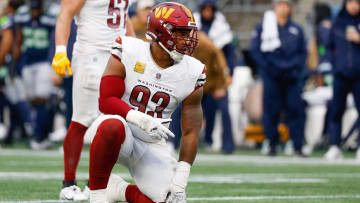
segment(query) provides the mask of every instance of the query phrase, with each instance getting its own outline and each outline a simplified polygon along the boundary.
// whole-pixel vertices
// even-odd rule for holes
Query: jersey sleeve
[[[4,30],[10,28],[12,26],[11,22],[7,16],[4,16],[0,18],[0,30]]]
[[[200,74],[196,82],[195,89],[195,90],[203,86],[206,82],[206,67],[205,65],[201,74]]]
[[[111,51],[112,56],[113,56],[119,60],[121,61],[123,53],[123,47],[122,38],[119,36],[115,41],[112,46]]]

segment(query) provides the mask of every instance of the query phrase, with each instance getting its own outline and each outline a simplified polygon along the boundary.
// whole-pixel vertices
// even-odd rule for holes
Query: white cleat
[[[82,201],[89,200],[87,199],[89,198],[84,195],[79,187],[75,185],[73,185],[68,187],[62,188],[62,189],[59,196],[60,200],[67,200],[78,201]]]
[[[109,203],[106,199],[106,189],[100,189],[96,190],[90,190],[90,203]]]
[[[84,197],[85,195],[87,199],[90,199],[90,190],[88,186],[86,184],[82,193],[84,194]]]
[[[356,153],[356,161],[359,162],[360,162],[360,146],[359,146]]]
[[[341,150],[338,146],[334,145],[332,145],[327,152],[324,157],[326,158],[324,159],[331,160],[339,160],[343,159],[343,154]]]
[[[126,202],[126,198],[125,195],[126,189],[129,184],[119,176],[115,175],[111,175],[109,179],[109,180],[106,191],[106,200],[110,203],[114,203],[118,201],[121,201]]]

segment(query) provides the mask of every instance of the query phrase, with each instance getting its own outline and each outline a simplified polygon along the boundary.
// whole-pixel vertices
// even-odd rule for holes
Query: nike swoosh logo
[[[63,58],[61,58],[57,63],[54,59],[53,64],[56,66],[64,60],[66,59],[65,55]]]

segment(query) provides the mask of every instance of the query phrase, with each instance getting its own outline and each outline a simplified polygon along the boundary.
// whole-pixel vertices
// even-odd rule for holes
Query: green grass
[[[187,192],[188,198],[203,197],[203,198],[218,197],[252,197],[275,196],[323,196],[329,198],[305,199],[278,199],[246,200],[210,201],[213,202],[251,202],[308,203],[351,203],[360,202],[360,165],[352,164],[348,162],[344,164],[304,163],[303,159],[298,159],[299,161],[294,163],[292,157],[281,156],[285,160],[289,160],[282,163],[278,163],[269,161],[262,163],[256,163],[251,160],[226,161],[224,156],[217,154],[218,160],[210,161],[205,161],[199,158],[192,168],[191,177],[212,177],[216,176],[227,177],[231,180],[226,183],[207,182],[205,178],[203,182],[190,182],[187,188]],[[53,150],[44,155],[25,151],[20,154],[18,151],[0,150],[0,203],[5,201],[46,200],[57,200],[61,185],[63,166],[62,156]],[[83,176],[78,180],[79,186],[83,187],[86,183],[86,174],[88,171],[88,157],[86,156],[81,158],[78,171]],[[234,158],[244,155],[258,159],[264,159],[264,157],[260,157],[258,151],[242,151],[238,150]],[[276,180],[285,178],[293,180],[302,179],[314,179],[324,181],[316,182],[302,183],[296,182],[277,182]],[[37,173],[32,177],[21,178],[7,176],[8,172],[16,172],[20,174],[27,173]],[[46,173],[56,174],[59,176],[49,178],[37,177],[36,174],[48,174]],[[127,173],[125,168],[118,165],[114,168],[114,172]],[[345,157],[354,158],[354,153],[347,153]],[[346,195],[342,198],[331,198],[335,195]],[[207,200],[202,201],[188,201],[191,202],[211,202]],[[313,157],[320,157],[320,152]],[[268,157],[264,160],[271,160]],[[86,150],[84,154],[88,154]]]

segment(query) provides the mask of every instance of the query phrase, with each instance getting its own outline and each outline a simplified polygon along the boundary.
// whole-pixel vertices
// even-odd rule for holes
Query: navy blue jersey
[[[263,52],[260,48],[262,41],[261,37],[263,30],[262,26],[262,22],[257,25],[253,34],[253,38],[251,42],[250,49],[251,56],[255,59],[256,63],[260,69],[260,73],[267,73],[274,77],[278,77],[285,72],[288,77],[299,77],[301,72],[305,66],[306,58],[306,46],[305,37],[302,28],[297,24],[290,19],[289,19],[285,25],[283,26],[278,25],[279,38],[281,41],[281,47],[271,52]]]
[[[51,33],[55,31],[56,18],[51,16],[43,15],[38,19],[32,19],[30,14],[22,14],[16,17],[16,22],[21,26],[21,30],[23,37],[22,50],[25,64],[29,65],[40,62],[47,61],[48,59],[50,39]]]

